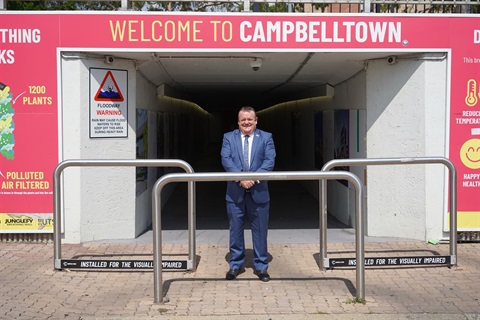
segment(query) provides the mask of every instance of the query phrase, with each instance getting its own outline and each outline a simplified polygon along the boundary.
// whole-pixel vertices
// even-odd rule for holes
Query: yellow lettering
[[[136,20],[132,20],[128,22],[129,24],[129,41],[133,42],[137,42],[138,40],[138,38],[134,37],[134,34],[138,32],[137,31],[133,26],[138,24],[138,21]]]
[[[217,21],[209,21],[214,24],[214,33],[213,37],[215,42],[217,41],[219,33],[220,34],[221,34],[222,41],[225,42],[229,42],[231,41],[233,36],[233,31],[232,33],[233,28],[232,23],[229,21],[223,21],[225,22]]]
[[[13,182],[11,181],[3,181],[2,183],[2,187],[0,188],[5,189],[13,189]]]
[[[162,40],[162,36],[160,31],[158,36],[157,38],[155,30],[157,29],[156,26],[157,24],[159,30],[162,26],[162,23],[160,21],[156,20],[152,23],[152,37],[153,41],[158,42]]]
[[[188,31],[189,31],[190,27],[190,23],[188,22],[187,21],[185,25],[181,23],[183,22],[179,22],[178,29],[178,41],[180,42],[182,39],[182,35],[185,31],[187,35],[187,41],[190,41],[190,35]]]
[[[203,39],[199,38],[200,29],[199,29],[197,25],[200,24],[202,24],[202,21],[194,21],[194,22],[193,41],[196,42],[203,42]]]
[[[222,38],[224,42],[230,42],[232,39],[232,29],[233,31],[232,23],[229,21],[225,21],[222,25]],[[228,31],[228,36],[226,35],[227,33],[226,31]],[[229,28],[225,28],[226,25]]]
[[[213,41],[216,42],[217,40],[217,25],[221,22],[219,21],[213,20],[209,22],[214,25],[213,27],[214,31],[213,29]]]
[[[125,27],[125,20],[121,26],[119,21],[114,22],[116,23],[115,24],[114,26],[113,21],[110,20],[110,27],[113,41],[117,41],[117,36],[119,39],[119,41],[123,41],[124,37]]]
[[[144,21],[141,21],[141,41],[144,42],[150,42],[150,39],[145,37]]]
[[[167,42],[173,42],[175,39],[175,26],[173,21],[170,20],[165,23],[165,25],[164,36]],[[169,27],[170,29],[170,37],[169,34]]]
[[[170,42],[179,42],[183,41],[190,42],[202,42],[201,31],[201,26],[203,21],[199,20],[191,21],[177,21],[171,20],[163,21],[155,20],[151,22],[150,27],[145,21],[141,20],[114,21],[109,21],[111,34],[113,41],[148,42],[159,42],[163,41]],[[222,32],[222,38],[228,41],[232,40],[232,26],[230,22],[227,24],[223,23],[221,26],[223,30],[216,26],[222,22],[218,21],[211,21],[214,25],[214,39],[217,39],[221,30]]]

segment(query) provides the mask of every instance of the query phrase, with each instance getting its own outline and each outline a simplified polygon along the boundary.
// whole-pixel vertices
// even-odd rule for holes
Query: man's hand
[[[245,189],[250,189],[255,183],[255,181],[253,180],[242,180],[244,181],[240,181],[240,186],[244,188]]]

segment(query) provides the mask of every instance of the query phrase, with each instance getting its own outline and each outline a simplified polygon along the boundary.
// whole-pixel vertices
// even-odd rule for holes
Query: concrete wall
[[[107,66],[103,63],[103,59],[95,59],[70,57],[61,61],[61,135],[60,140],[61,160],[72,159],[135,159],[135,119],[136,97],[136,75],[134,64],[127,60],[116,60],[115,65]],[[65,243],[72,243],[103,239],[135,238],[135,169],[128,167],[119,168],[101,167],[83,167],[81,168],[68,168],[64,173],[64,183]],[[89,67],[122,69],[128,71],[128,138],[111,138],[89,139]]]
[[[366,79],[367,133],[367,154],[368,158],[398,157],[445,156],[446,150],[445,140],[447,107],[446,103],[447,65],[445,60],[420,59],[413,57],[409,59],[400,59],[396,65],[389,65],[383,60],[371,61],[368,66]],[[424,240],[430,238],[440,239],[443,234],[442,230],[444,205],[445,171],[442,165],[399,165],[395,166],[373,166],[368,168],[368,214],[367,233],[372,236],[382,236],[403,237]]]

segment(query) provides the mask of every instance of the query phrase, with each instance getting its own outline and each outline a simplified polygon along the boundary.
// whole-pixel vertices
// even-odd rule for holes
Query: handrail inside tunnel
[[[444,157],[417,157],[415,158],[381,158],[335,159],[328,162],[322,167],[321,172],[327,172],[336,167],[345,166],[380,165],[395,165],[418,164],[442,164],[448,168],[449,172],[449,180],[450,186],[449,190],[450,208],[450,252],[451,260],[449,265],[457,266],[457,188],[457,178],[456,169],[453,163],[448,159]],[[320,181],[320,259],[320,265],[321,269],[325,270],[328,264],[327,251],[327,234],[326,230],[327,220],[327,193],[326,180]],[[366,212],[364,207],[364,212]]]
[[[61,175],[66,168],[71,167],[103,167],[107,166],[116,167],[123,167],[127,166],[138,167],[178,167],[189,173],[193,173],[194,171],[191,165],[184,160],[174,159],[119,159],[113,160],[79,159],[75,160],[66,160],[58,164],[54,172],[53,182],[54,214],[54,269],[62,269],[61,262],[61,231],[63,207],[61,203],[63,186]],[[195,222],[195,187],[194,182],[189,182],[188,185],[188,227],[189,249],[189,260],[193,262],[191,264],[194,269],[196,265],[195,261],[196,257],[195,252],[195,233],[196,229]]]
[[[162,273],[162,238],[161,217],[162,213],[161,202],[161,191],[168,183],[175,182],[197,182],[254,180],[347,180],[354,186],[356,195],[355,208],[356,258],[359,263],[356,263],[356,297],[362,299],[365,297],[365,284],[364,238],[364,217],[362,201],[363,197],[363,186],[360,180],[355,174],[344,171],[325,172],[317,171],[279,172],[245,172],[237,173],[227,172],[191,173],[169,174],[162,176],[155,184],[152,191],[152,209],[153,245],[154,297],[154,303],[160,303],[168,301],[163,292]]]

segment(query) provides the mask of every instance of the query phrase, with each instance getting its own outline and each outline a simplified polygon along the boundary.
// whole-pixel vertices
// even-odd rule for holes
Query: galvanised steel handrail
[[[153,250],[154,258],[153,262],[154,276],[154,303],[168,302],[163,296],[162,269],[162,250],[161,207],[161,192],[164,186],[171,182],[216,181],[264,180],[338,180],[347,180],[354,186],[356,193],[355,219],[356,239],[356,297],[364,300],[365,294],[365,282],[364,235],[364,217],[362,201],[363,197],[363,187],[359,178],[355,175],[349,172],[341,171],[328,172],[312,171],[301,171],[297,172],[258,172],[252,173],[248,172],[236,173],[227,172],[217,173],[194,173],[168,174],[161,177],[155,184],[152,191],[153,236],[154,246]]]
[[[63,269],[60,265],[61,261],[61,236],[62,214],[63,210],[61,201],[62,197],[63,184],[61,178],[62,172],[68,167],[103,167],[107,166],[118,167],[132,166],[137,167],[179,167],[189,173],[194,173],[193,169],[190,164],[182,160],[174,159],[143,159],[121,160],[66,160],[58,164],[54,172],[53,183],[54,195],[53,193],[54,203],[54,269]],[[189,248],[189,258],[192,262],[193,269],[196,267],[195,238],[196,227],[195,224],[195,186],[193,182],[188,182],[188,235],[190,247]]]
[[[449,192],[450,206],[450,245],[451,265],[457,266],[456,255],[457,257],[457,178],[456,169],[453,163],[448,159],[444,157],[418,157],[416,158],[378,158],[356,159],[335,159],[328,162],[322,167],[321,171],[326,172],[335,167],[344,166],[386,165],[426,164],[443,164],[449,169],[449,176],[450,188]],[[320,261],[321,267],[324,271],[327,257],[327,234],[326,230],[327,220],[327,190],[325,180],[320,181]]]

